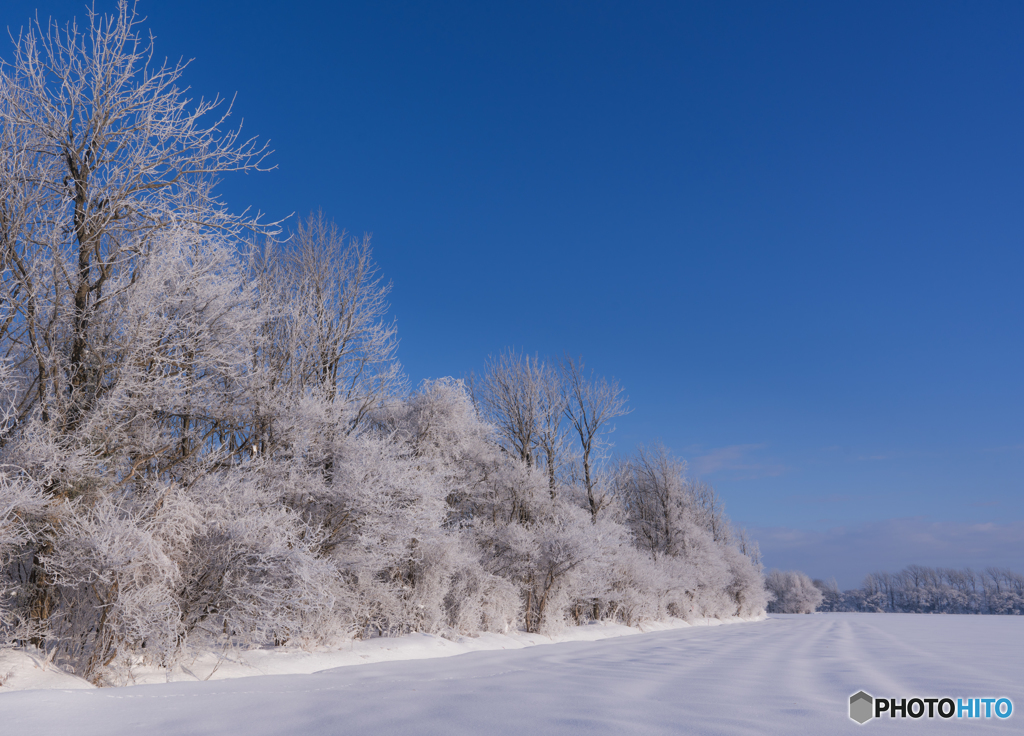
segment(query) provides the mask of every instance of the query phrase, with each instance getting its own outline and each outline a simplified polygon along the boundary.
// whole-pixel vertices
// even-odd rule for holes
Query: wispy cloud
[[[990,448],[986,448],[981,451],[988,453],[1019,452],[1024,450],[1024,444],[1016,444],[1014,445],[1007,445]]]
[[[762,443],[733,445],[703,451],[697,447],[694,451],[704,453],[689,458],[689,467],[692,473],[698,477],[704,477],[719,473],[728,473],[735,479],[750,479],[762,477],[778,476],[786,471],[786,467],[775,459],[755,457],[759,451],[764,450],[769,445]]]
[[[839,494],[831,494],[823,496],[797,495],[786,496],[784,500],[808,506],[831,505],[836,505],[843,504],[860,500],[859,496]]]
[[[835,576],[843,588],[857,587],[866,574],[877,571],[895,572],[910,564],[938,567],[1006,567],[1024,572],[1024,521],[1004,523],[969,523],[932,521],[923,516],[874,521],[850,526],[836,526],[823,531],[816,531],[774,527],[748,529],[761,546],[766,566],[802,570],[813,577],[827,578]]]

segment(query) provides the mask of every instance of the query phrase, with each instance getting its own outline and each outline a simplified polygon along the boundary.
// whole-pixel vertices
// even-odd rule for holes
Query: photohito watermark
[[[851,719],[862,725],[872,719],[884,716],[916,719],[923,718],[937,718],[948,719],[953,718],[986,719],[990,718],[1005,719],[1013,714],[1013,702],[1007,697],[964,698],[939,697],[919,698],[876,698],[862,690],[849,697],[849,715]]]

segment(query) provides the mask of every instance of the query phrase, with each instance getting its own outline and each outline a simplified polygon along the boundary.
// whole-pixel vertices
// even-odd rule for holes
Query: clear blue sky
[[[235,210],[252,204],[276,218],[320,208],[352,232],[373,232],[377,258],[394,284],[393,309],[402,336],[401,358],[411,379],[466,374],[507,345],[556,357],[566,350],[626,386],[634,412],[618,424],[617,450],[658,438],[690,461],[690,471],[717,485],[735,523],[754,529],[770,566],[798,568],[854,587],[865,572],[916,564],[1024,567],[1024,9],[1020,3],[641,3],[637,2],[373,3],[150,0],[142,4],[162,56],[196,58],[186,79],[198,95],[234,94],[247,131],[272,139],[276,172],[225,181],[223,192]],[[83,1],[4,0],[0,23],[16,31],[38,6],[41,17],[83,15]]]

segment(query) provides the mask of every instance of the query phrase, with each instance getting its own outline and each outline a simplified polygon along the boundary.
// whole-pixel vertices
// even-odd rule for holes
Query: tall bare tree
[[[552,496],[555,492],[558,470],[564,459],[564,434],[562,421],[566,400],[560,376],[553,367],[536,356],[531,357],[508,348],[496,358],[489,358],[484,376],[476,390],[477,397],[485,415],[496,427],[502,446],[509,454],[522,460],[530,467],[539,467],[543,462]]]
[[[649,448],[639,447],[633,456],[619,464],[616,474],[615,485],[625,508],[627,521],[633,532],[636,543],[656,557],[660,554],[674,555],[679,552],[680,536],[683,532],[683,514],[691,512],[692,500],[685,478],[686,463],[670,455],[663,445],[659,444]]]
[[[287,243],[269,240],[253,266],[262,301],[261,312],[267,316],[263,358],[266,377],[278,385],[271,395],[289,394],[290,400],[310,393],[336,408],[346,433],[355,430],[372,411],[405,388],[405,377],[397,357],[398,342],[396,322],[387,318],[391,283],[384,280],[374,259],[369,235],[349,237],[320,211],[299,222]]]
[[[17,37],[12,58],[0,64],[0,136],[3,200],[0,210],[0,262],[2,297],[14,306],[15,318],[0,330],[0,353],[14,358],[27,374],[19,408],[23,417],[38,406],[45,419],[55,418],[70,431],[103,390],[110,367],[104,351],[105,329],[94,320],[101,303],[115,296],[108,288],[118,273],[132,273],[159,233],[173,229],[232,236],[260,226],[258,216],[231,214],[213,191],[220,174],[262,168],[268,148],[225,126],[232,110],[218,99],[194,101],[178,83],[188,63],[154,63],[153,40],[142,37],[136,4],[121,0],[112,16],[88,10],[87,26],[33,23]]]
[[[613,421],[617,418],[628,414],[627,400],[617,382],[595,377],[587,373],[582,359],[566,356],[561,363],[561,375],[567,398],[563,413],[580,440],[580,461],[583,485],[592,520],[596,521],[598,515],[610,502],[612,496],[598,485],[597,464],[601,461],[608,446],[607,435],[614,428]]]
[[[714,487],[707,483],[699,480],[687,480],[687,490],[693,502],[698,523],[711,534],[715,542],[722,543],[730,543],[732,536],[729,524],[725,515],[723,502]]]

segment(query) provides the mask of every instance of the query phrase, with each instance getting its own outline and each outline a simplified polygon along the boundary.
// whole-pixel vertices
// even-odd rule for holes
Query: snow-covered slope
[[[509,651],[484,651],[441,659],[390,662],[334,669],[310,675],[278,675],[214,682],[184,682],[106,690],[13,692],[0,696],[0,721],[4,733],[147,734],[382,734],[624,734],[671,733],[777,734],[865,733],[846,716],[849,695],[861,689],[882,696],[1008,697],[1023,708],[1020,655],[1024,648],[1024,617],[828,614],[809,616],[773,616],[765,621],[738,626],[696,627],[589,642],[574,642]],[[991,730],[1020,731],[1020,713],[1006,719],[932,722],[882,718],[862,727],[874,731],[981,733]]]
[[[0,649],[0,694],[18,690],[41,689],[92,689],[92,685],[81,678],[68,674],[49,664],[38,653],[22,650]]]

